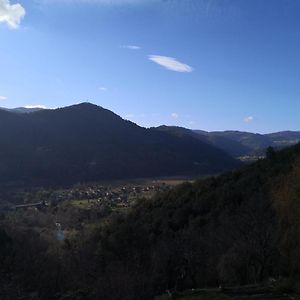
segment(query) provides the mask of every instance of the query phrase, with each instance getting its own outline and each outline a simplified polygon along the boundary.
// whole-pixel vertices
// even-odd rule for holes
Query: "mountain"
[[[89,103],[83,103],[78,105],[52,110],[42,110],[30,113],[21,114],[0,110],[0,182],[9,182],[37,184],[63,184],[104,179],[121,179],[139,177],[185,175],[196,175],[216,173],[236,167],[239,163],[223,151],[192,136],[186,136],[179,137],[153,128],[147,129],[125,120],[108,110]]]
[[[300,141],[300,131],[286,131],[268,134],[261,134],[237,131],[225,131],[207,132],[199,130],[195,130],[194,132],[200,135],[202,139],[222,149],[231,155],[235,157],[250,155],[257,155],[259,156],[265,153],[266,148],[270,147],[281,148],[293,145]]]

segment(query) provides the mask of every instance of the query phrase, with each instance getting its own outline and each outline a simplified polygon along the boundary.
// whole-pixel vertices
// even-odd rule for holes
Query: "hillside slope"
[[[193,184],[186,183],[169,192],[160,194],[150,201],[142,201],[127,214],[113,218],[108,225],[95,231],[94,235],[87,239],[83,248],[96,249],[99,265],[104,262],[104,267],[99,267],[97,272],[107,281],[94,289],[99,293],[110,286],[122,293],[124,299],[148,299],[171,288],[181,290],[190,288],[229,285],[251,284],[265,281],[270,277],[289,277],[292,282],[296,282],[300,272],[300,222],[299,218],[300,212],[299,192],[300,188],[300,143],[297,146],[277,152],[270,151],[267,158],[244,168],[218,177],[199,181]],[[113,269],[122,274],[120,280],[115,281]],[[289,290],[293,290],[294,283],[290,283]]]

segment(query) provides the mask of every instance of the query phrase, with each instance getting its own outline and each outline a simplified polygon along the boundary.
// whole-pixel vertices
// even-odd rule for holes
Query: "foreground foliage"
[[[125,213],[116,213],[97,226],[87,228],[60,244],[45,233],[39,233],[25,226],[11,226],[5,217],[2,222],[4,230],[0,232],[0,251],[2,299],[17,299],[21,295],[26,295],[27,299],[129,299],[152,299],[168,290],[174,289],[178,291],[200,287],[232,286],[264,282],[271,278],[286,278],[290,284],[283,286],[283,293],[297,293],[300,271],[300,143],[295,147],[278,152],[269,149],[266,159],[233,172],[192,183],[186,183],[167,192],[157,194],[153,199],[141,201]]]

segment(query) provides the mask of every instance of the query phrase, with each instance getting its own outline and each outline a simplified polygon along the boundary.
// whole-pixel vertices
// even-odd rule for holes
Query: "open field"
[[[80,200],[74,200],[70,201],[70,204],[75,207],[82,209],[86,209],[91,208],[89,207],[93,204],[96,204],[97,202],[97,200],[93,199],[84,199]]]
[[[144,186],[154,184],[158,184],[177,185],[188,181],[190,182],[207,177],[209,177],[212,175],[209,175],[205,176],[189,177],[179,176],[160,177],[140,178],[135,178],[123,180],[103,180],[95,182],[92,182],[89,184],[94,185],[98,185],[109,186],[113,188],[116,188],[122,186],[130,186],[135,185]]]

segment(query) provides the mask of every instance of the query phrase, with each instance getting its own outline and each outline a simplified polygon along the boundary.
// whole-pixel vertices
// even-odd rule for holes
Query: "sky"
[[[149,127],[164,124],[211,131],[218,130],[239,130],[263,133],[285,130],[300,130],[300,0],[90,0],[0,0],[0,107],[37,106],[55,108],[88,101],[104,107],[142,126]]]

